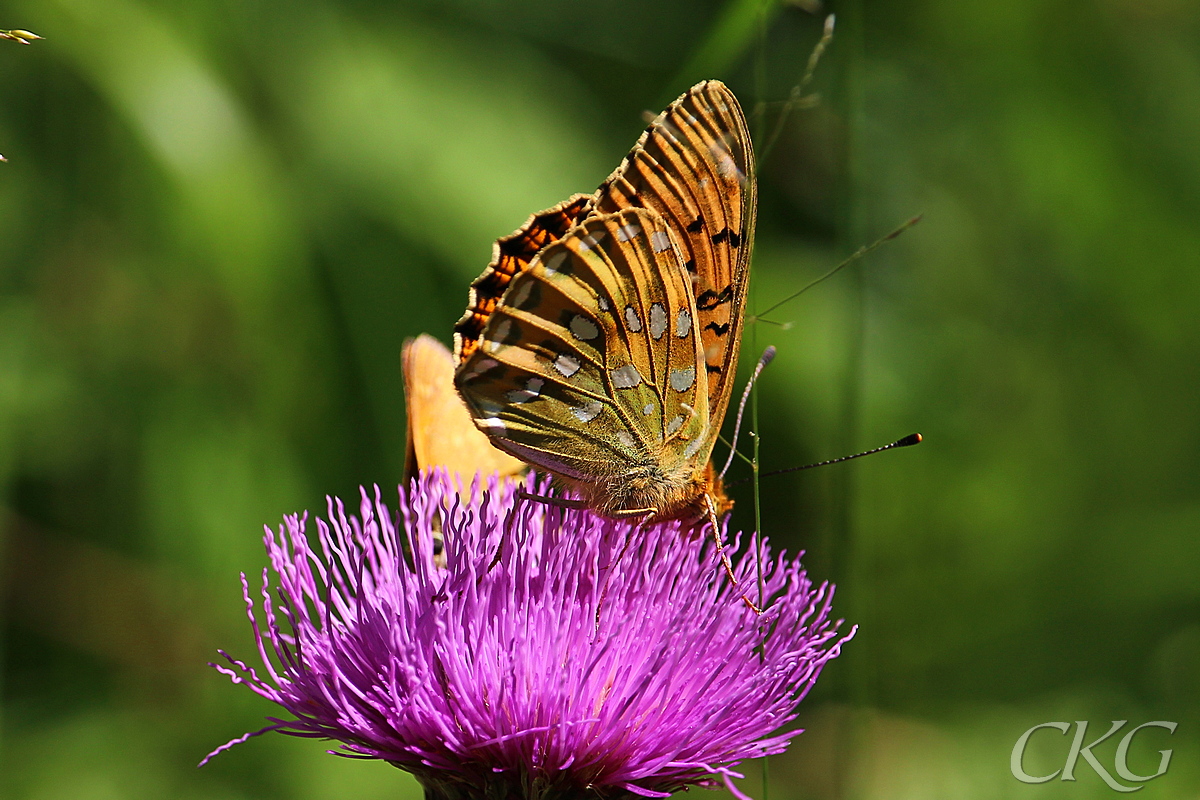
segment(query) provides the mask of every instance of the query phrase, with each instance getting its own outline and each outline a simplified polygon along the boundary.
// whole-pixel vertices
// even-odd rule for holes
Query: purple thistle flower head
[[[328,521],[319,520],[316,550],[305,537],[306,517],[292,516],[264,539],[278,584],[278,603],[264,569],[259,613],[243,575],[244,595],[262,663],[259,669],[231,658],[218,670],[285,708],[295,719],[272,719],[267,731],[340,741],[343,756],[383,759],[417,776],[430,798],[523,798],[664,796],[689,785],[729,784],[741,761],[781,752],[799,731],[779,732],[796,715],[795,707],[845,640],[828,614],[833,588],[813,586],[797,561],[759,547],[768,610],[757,617],[719,568],[712,543],[674,522],[647,527],[517,498],[518,483],[492,479],[466,503],[441,471],[424,475],[401,493],[397,518],[379,497],[362,493],[359,516],[348,515],[339,501],[329,501]],[[756,587],[756,558],[752,549],[735,560],[740,586]],[[435,532],[444,533],[444,557],[435,557]]]

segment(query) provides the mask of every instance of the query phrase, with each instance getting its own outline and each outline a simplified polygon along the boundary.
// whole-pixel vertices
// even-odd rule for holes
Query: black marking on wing
[[[718,233],[711,236],[711,242],[715,245],[722,243],[730,235],[730,231],[727,227]]]
[[[719,337],[725,336],[728,332],[730,328],[730,323],[720,324],[714,322],[710,322],[705,326],[704,330],[711,330]]]
[[[703,218],[698,216],[695,220],[686,227],[686,230],[690,233],[698,233],[703,227],[704,223]]]
[[[700,295],[697,299],[696,304],[697,309],[703,311],[709,311],[732,301],[733,297],[732,287],[727,285],[719,294],[712,290],[707,290]]]
[[[741,239],[738,233],[731,230],[729,230],[729,243],[731,248],[735,249],[739,247],[741,243]]]
[[[718,365],[714,365],[706,362],[705,364],[706,372],[709,374],[718,373],[718,374],[722,372],[722,368]]]
[[[694,275],[697,273],[695,259],[691,258],[686,261],[684,266],[686,270],[690,273]]]

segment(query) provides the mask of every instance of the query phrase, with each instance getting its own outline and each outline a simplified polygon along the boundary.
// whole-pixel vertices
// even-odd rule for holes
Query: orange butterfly
[[[402,350],[402,366],[407,417],[406,482],[411,481],[423,468],[444,467],[462,483],[469,485],[476,473],[496,473],[503,477],[519,475],[526,468],[525,464],[492,446],[487,437],[478,431],[453,385],[454,361],[451,352],[433,337],[423,334],[404,342]]]
[[[458,363],[454,380],[479,429],[500,449],[554,474],[562,484],[581,493],[585,505],[609,517],[645,516],[650,522],[670,519],[709,520],[720,545],[717,516],[732,507],[709,460],[730,399],[740,343],[756,206],[753,151],[746,121],[735,96],[719,81],[696,84],[657,117],[613,174],[590,196],[578,195],[530,218],[517,232],[496,242],[492,263],[472,285],[467,312],[454,328]]]

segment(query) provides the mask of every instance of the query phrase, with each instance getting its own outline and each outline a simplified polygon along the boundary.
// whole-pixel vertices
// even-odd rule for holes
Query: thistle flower
[[[401,491],[398,518],[387,508],[378,491],[362,492],[359,516],[348,515],[340,501],[330,500],[327,520],[317,520],[319,550],[306,540],[307,517],[292,516],[264,538],[280,594],[276,603],[264,568],[259,614],[243,574],[243,592],[263,667],[257,668],[232,658],[218,670],[294,715],[222,746],[211,755],[265,731],[340,741],[341,755],[384,760],[417,776],[429,798],[531,798],[664,796],[689,785],[731,784],[743,760],[782,752],[799,730],[780,732],[828,660],[836,657],[845,639],[829,616],[832,587],[814,587],[797,561],[760,547],[767,609],[761,617],[748,610],[719,567],[711,543],[671,522],[648,527],[517,498],[518,483],[493,479],[463,502],[446,472],[436,470]],[[755,586],[756,554],[748,549],[734,568],[741,587]],[[434,530],[445,532],[444,567],[434,561]]]

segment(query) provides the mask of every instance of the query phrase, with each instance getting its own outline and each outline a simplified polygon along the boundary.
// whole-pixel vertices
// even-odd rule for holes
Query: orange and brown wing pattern
[[[410,481],[420,470],[439,466],[447,468],[451,475],[458,474],[466,485],[470,485],[476,473],[496,473],[502,476],[518,475],[526,468],[525,464],[493,446],[475,426],[466,407],[454,387],[454,360],[449,350],[433,337],[424,334],[405,342],[401,351],[407,414],[406,481]]]
[[[455,379],[478,425],[498,447],[571,480],[606,513],[642,507],[669,508],[702,471],[715,440],[708,413],[706,376],[699,351],[695,304],[680,252],[662,219],[653,210],[629,209],[616,214],[593,216],[541,252],[528,270],[516,276],[486,325],[479,348],[459,368]]]
[[[698,312],[714,425],[720,427],[731,394],[739,348],[756,211],[755,166],[751,139],[744,115],[733,93],[720,81],[706,81],[695,86],[669,106],[649,126],[618,169],[597,189],[594,205],[597,214],[629,207],[645,207],[660,213],[679,243],[691,279]]]
[[[455,349],[459,364],[471,356],[479,346],[480,336],[496,304],[514,277],[527,269],[536,254],[548,245],[562,238],[565,233],[591,212],[592,196],[576,195],[551,208],[531,216],[522,227],[509,236],[501,238],[494,244],[492,261],[480,276],[471,284],[467,309],[464,315],[456,324],[454,330]]]

